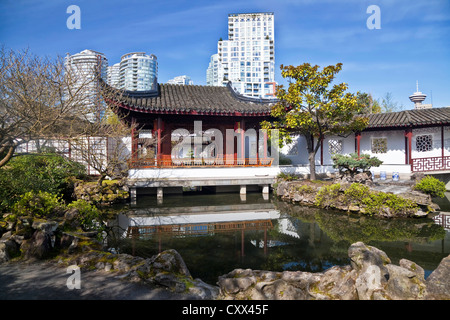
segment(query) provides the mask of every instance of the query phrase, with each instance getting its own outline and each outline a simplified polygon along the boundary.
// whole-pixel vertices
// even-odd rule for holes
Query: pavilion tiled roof
[[[407,110],[396,112],[374,114],[368,115],[369,121],[368,129],[395,127],[405,127],[429,125],[446,125],[450,124],[450,108],[431,108],[427,109],[419,109]]]
[[[149,91],[124,91],[112,99],[122,107],[136,112],[151,113],[182,114],[230,115],[265,116],[270,114],[271,108],[276,101],[272,99],[262,99],[245,97],[235,92],[230,85],[225,87],[190,85],[162,84],[157,84],[156,89]]]

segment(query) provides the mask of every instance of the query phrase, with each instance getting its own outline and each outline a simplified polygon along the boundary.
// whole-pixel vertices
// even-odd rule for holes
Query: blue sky
[[[377,99],[390,92],[397,103],[407,109],[414,107],[408,98],[416,89],[416,81],[419,80],[419,90],[428,95],[424,103],[433,103],[434,107],[450,106],[450,0],[249,0],[245,1],[225,0],[220,1],[210,0],[107,0],[0,0],[0,43],[8,48],[17,49],[28,48],[32,52],[41,56],[64,56],[67,52],[73,54],[88,49],[103,52],[107,57],[110,65],[119,62],[121,55],[129,52],[143,51],[157,55],[159,64],[159,82],[164,82],[178,75],[188,75],[199,85],[206,85],[206,70],[211,55],[216,52],[218,38],[227,39],[227,17],[229,13],[275,12],[275,49],[276,79],[281,85],[286,83],[280,74],[279,65],[297,65],[307,62],[323,66],[343,62],[343,68],[336,81],[348,83],[350,92],[362,91],[371,93]],[[77,5],[81,10],[81,30],[69,30],[65,24],[70,15],[66,11],[69,5]],[[370,4],[380,7],[381,29],[368,29],[366,23],[371,14],[366,12]]]

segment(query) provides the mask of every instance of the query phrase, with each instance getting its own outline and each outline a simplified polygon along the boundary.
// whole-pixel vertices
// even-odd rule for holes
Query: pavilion
[[[132,196],[136,188],[157,188],[157,194],[162,198],[162,188],[171,188],[207,186],[211,187],[240,186],[240,194],[245,194],[247,185],[261,186],[264,194],[268,194],[270,185],[278,172],[275,169],[278,159],[277,143],[268,144],[268,136],[265,130],[261,130],[260,121],[270,119],[271,109],[276,100],[251,98],[238,94],[230,85],[223,87],[188,85],[155,84],[151,91],[117,91],[113,94],[104,95],[106,103],[119,114],[120,118],[132,125],[129,180],[134,182],[131,188]]]
[[[127,123],[134,124],[134,132],[132,132],[131,168],[155,168],[205,166],[225,166],[229,167],[244,166],[271,166],[273,159],[268,157],[267,136],[260,126],[260,122],[269,118],[272,106],[276,101],[272,99],[258,99],[246,97],[235,92],[230,85],[222,87],[166,84],[156,84],[154,89],[150,91],[131,91],[119,92],[115,95],[105,98],[107,104],[113,107]]]

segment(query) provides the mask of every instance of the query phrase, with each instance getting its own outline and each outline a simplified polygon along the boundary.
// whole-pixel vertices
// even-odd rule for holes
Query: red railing
[[[253,158],[239,159],[221,159],[217,158],[211,159],[203,158],[201,159],[170,159],[166,160],[146,159],[135,159],[130,160],[129,164],[130,168],[138,169],[141,168],[182,168],[205,167],[271,167],[273,160],[272,158],[258,159]]]
[[[207,234],[222,232],[232,232],[242,230],[259,230],[272,229],[273,227],[271,220],[254,220],[250,221],[224,222],[199,223],[197,224],[176,224],[168,225],[134,226],[127,227],[127,238],[137,238],[141,237],[145,238],[162,234],[182,234],[186,235]]]
[[[436,157],[420,158],[412,159],[411,170],[414,172],[440,171],[445,170],[450,170],[450,156],[440,156]]]
[[[440,215],[435,216],[432,218],[436,224],[442,225],[444,229],[449,230],[450,232],[450,216],[449,214],[445,214],[441,213]]]

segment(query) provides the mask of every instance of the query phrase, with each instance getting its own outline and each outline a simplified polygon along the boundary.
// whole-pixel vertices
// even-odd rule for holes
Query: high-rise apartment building
[[[219,65],[218,54],[213,54],[211,57],[206,73],[206,84],[209,86],[218,86],[222,84],[222,82],[221,81],[219,85],[218,71],[219,73]]]
[[[237,92],[247,96],[256,97],[272,97],[274,93],[275,76],[274,78],[275,58],[274,49],[275,45],[274,22],[274,13],[246,13],[244,14],[228,14],[228,40],[219,40],[217,56],[213,55],[210,62],[207,72],[207,85],[225,85],[230,81]],[[217,76],[214,70],[215,61],[217,58]]]
[[[194,84],[192,80],[189,76],[185,75],[181,75],[183,76],[178,76],[174,78],[167,81],[168,84],[172,84],[187,85],[192,85]]]
[[[133,91],[144,91],[151,90],[153,84],[157,78],[158,67],[157,62],[157,58],[154,54],[148,55],[143,52],[132,52],[134,53],[129,53],[122,56],[119,69],[119,73],[118,88]]]
[[[96,51],[87,49],[73,55],[67,54],[65,58],[65,63],[66,73],[69,78],[70,75],[71,86],[66,94],[73,96],[76,94],[76,99],[68,100],[72,103],[83,107],[87,119],[91,121],[96,121],[102,118],[106,107],[100,93],[97,72],[106,82],[107,74],[108,61],[104,54]]]
[[[107,83],[111,86],[115,88],[118,88],[119,86],[119,79],[120,67],[120,63],[117,63],[111,66],[108,66],[107,71]]]

